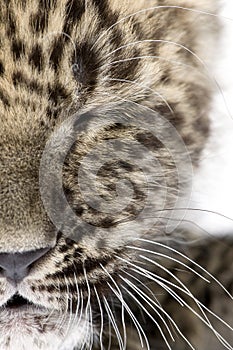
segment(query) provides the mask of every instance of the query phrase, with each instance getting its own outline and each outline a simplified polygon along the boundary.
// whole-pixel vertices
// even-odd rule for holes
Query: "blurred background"
[[[220,235],[230,233],[233,235],[233,0],[223,0],[220,18],[223,28],[221,36],[221,42],[216,44],[216,57],[213,58],[214,64],[213,78],[217,81],[219,88],[215,95],[211,113],[211,126],[212,130],[210,139],[202,157],[201,167],[195,175],[193,185],[192,198],[189,207],[197,210],[187,212],[186,219],[194,223],[193,226],[199,227],[208,234],[213,235]]]

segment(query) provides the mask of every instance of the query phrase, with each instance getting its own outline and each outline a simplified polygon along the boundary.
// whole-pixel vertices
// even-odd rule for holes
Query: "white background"
[[[217,92],[215,97],[211,114],[212,128],[211,138],[203,155],[202,160],[201,167],[195,176],[194,183],[192,200],[190,207],[216,212],[217,213],[210,213],[202,211],[189,212],[187,218],[202,228],[204,233],[213,234],[218,234],[233,233],[233,0],[225,0],[221,2],[223,5],[220,16],[226,16],[228,19],[221,17],[221,21],[224,26],[221,46],[218,42],[217,52],[220,57],[213,57],[215,67],[213,75],[220,87],[221,91]],[[229,219],[222,217],[222,215],[229,217]]]

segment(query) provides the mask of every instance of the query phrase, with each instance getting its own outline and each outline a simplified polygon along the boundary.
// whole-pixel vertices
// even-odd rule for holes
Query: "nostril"
[[[49,248],[45,248],[37,250],[23,253],[0,253],[0,268],[1,268],[4,275],[6,277],[13,279],[13,280],[18,282],[28,275],[29,268],[30,266],[37,261],[43,256],[51,249]]]

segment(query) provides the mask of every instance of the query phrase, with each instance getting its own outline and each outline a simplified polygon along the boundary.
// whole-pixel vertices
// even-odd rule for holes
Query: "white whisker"
[[[151,319],[158,329],[167,346],[168,349],[171,350],[172,350],[168,341],[162,329],[159,324],[155,319],[147,310],[139,300],[124,286],[122,284],[122,288],[132,297],[132,299],[136,301],[136,302],[145,313],[146,314],[147,314],[150,319]]]
[[[138,83],[135,81],[133,81],[125,79],[110,78],[106,78],[106,80],[111,81],[125,82],[126,83],[133,84],[140,87],[145,88],[143,89],[148,90],[150,91],[161,99],[166,105],[172,114],[174,114],[174,112],[172,108],[167,101],[164,96],[159,93],[160,92],[155,91],[149,87],[140,83]],[[154,112],[155,114],[155,111]]]
[[[143,336],[145,340],[147,348],[147,350],[150,350],[150,346],[148,340],[148,339],[142,327],[138,321],[134,314],[124,299],[122,299],[118,292],[108,283],[107,283],[109,287],[112,291],[123,304],[131,319],[136,329],[137,333],[139,337],[142,348],[144,347],[144,343],[142,337]]]
[[[95,47],[100,40],[112,29],[120,23],[121,23],[132,17],[140,14],[145,13],[148,11],[153,11],[159,9],[172,9],[172,8],[181,10],[188,11],[199,14],[204,15],[221,18],[231,21],[233,21],[233,19],[223,16],[217,15],[219,14],[212,13],[205,11],[191,8],[181,7],[183,6],[178,6],[160,5],[162,6],[157,6],[146,8],[143,9],[135,12],[123,17],[112,25],[106,30],[101,34],[94,44],[92,48]]]
[[[99,338],[100,346],[100,350],[104,350],[103,343],[103,334],[104,326],[103,313],[103,309],[101,304],[99,295],[98,294],[95,286],[94,285],[94,289],[96,296],[99,307],[100,313],[100,329]]]
[[[73,325],[75,325],[78,317],[78,313],[80,304],[80,295],[77,279],[76,275],[74,272],[74,277],[77,293],[77,300],[78,300],[77,302],[75,314],[73,322]]]
[[[123,349],[126,349],[127,337],[125,321],[124,308],[124,306],[122,302],[121,304],[121,308],[122,310],[121,314],[121,318],[123,330]],[[101,263],[100,266],[111,280],[115,286],[117,290],[121,297],[122,300],[123,298],[123,297],[120,289],[116,282],[111,275],[107,270]]]
[[[119,346],[119,349],[122,350],[124,349],[123,341],[118,327],[112,311],[104,295],[103,297],[105,308],[114,330],[117,337],[118,342]]]
[[[228,290],[224,287],[222,283],[209,272],[199,264],[193,260],[189,258],[189,257],[173,248],[172,248],[161,243],[141,238],[138,239],[138,240],[143,242],[148,243],[162,247],[175,253],[187,260],[204,272],[216,282],[226,293],[233,301],[233,297]]]
[[[86,282],[88,294],[88,297],[86,305],[86,309],[85,316],[86,320],[88,320],[87,324],[89,325],[87,328],[87,332],[86,337],[88,340],[88,342],[90,342],[93,336],[92,320],[91,303],[91,293],[90,286],[87,275],[84,263],[83,262],[83,267],[84,275]],[[91,330],[89,329],[91,328]],[[90,330],[90,333],[89,331]]]
[[[173,63],[183,66],[195,69],[197,69],[198,68],[191,66],[193,65],[186,64],[182,62],[174,60],[169,59],[161,56],[155,55],[143,55],[141,56],[135,56],[123,59],[121,59],[107,63],[101,66],[100,69],[110,66],[116,65],[116,64],[120,63],[129,62],[135,60],[152,59],[158,59],[166,62]]]
[[[189,341],[184,335],[181,331],[176,323],[172,318],[161,306],[156,303],[147,295],[140,289],[140,290],[128,280],[126,281],[128,282],[124,281],[136,291],[138,295],[140,295],[145,302],[155,311],[158,312],[153,306],[152,304],[154,304],[157,309],[158,307],[169,320],[181,336],[189,346],[191,349],[195,350],[195,349],[191,343]],[[172,337],[173,342],[175,342],[175,340],[173,336]]]
[[[146,249],[138,247],[132,246],[127,246],[128,249],[131,249],[148,253],[154,255],[159,256],[164,258],[175,262],[183,266],[192,272],[203,280],[208,283],[210,283],[210,281],[204,277],[192,268],[181,261],[172,257],[168,255]]]
[[[128,264],[136,268],[135,273],[138,270],[142,272],[141,274],[153,280],[158,284],[177,300],[177,301],[182,300],[183,305],[184,305],[205,324],[209,328],[228,345],[229,345],[227,342],[213,327],[203,310],[202,307],[206,309],[209,312],[217,319],[231,330],[233,330],[233,328],[218,316],[201,303],[199,300],[197,300],[187,287],[170,271],[163,266],[156,262],[146,257],[142,257],[146,260],[164,270],[181,284],[182,288],[159,276],[132,263],[127,260],[120,257],[116,257],[124,261]],[[171,284],[174,287],[190,297],[196,304],[206,319],[206,320],[201,316],[188,304],[182,299],[169,287],[166,284]],[[166,283],[165,284],[158,281],[162,279]]]
[[[210,313],[217,319],[221,322],[231,330],[233,331],[233,328],[217,315],[214,313],[198,300],[196,299],[190,291],[175,275],[158,263],[144,256],[140,255],[141,258],[157,266],[165,271],[179,282],[185,289],[185,290],[181,288],[175,284],[171,284],[173,285],[173,287],[177,288],[192,298],[196,303],[204,308]],[[168,283],[165,279],[163,280],[167,283]],[[148,272],[149,274],[151,273],[149,272]],[[157,278],[157,275],[156,276]]]
[[[120,275],[119,277],[125,282],[129,285],[130,285],[132,289],[134,289],[143,300],[146,301],[146,300],[143,295],[144,294],[142,290],[136,286],[135,285],[135,284],[130,281],[126,278]],[[156,314],[161,320],[168,332],[173,342],[175,342],[175,340],[168,325],[162,316],[158,311],[158,310],[154,308],[151,304],[148,304],[153,310]],[[160,305],[154,302],[155,306],[160,309]]]

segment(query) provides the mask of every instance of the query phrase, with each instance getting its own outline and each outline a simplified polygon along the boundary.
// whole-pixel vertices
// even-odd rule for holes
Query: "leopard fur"
[[[159,242],[166,234],[167,215],[158,215],[156,225],[148,224],[148,218],[142,218],[140,234],[130,224],[146,207],[146,193],[152,191],[151,205],[155,214],[164,208],[174,208],[180,195],[186,192],[191,175],[186,160],[196,168],[209,133],[209,114],[213,85],[203,62],[211,62],[211,53],[218,37],[217,1],[209,0],[152,0],[148,1],[86,0],[9,0],[0,0],[0,149],[1,154],[0,179],[0,254],[13,254],[48,248],[49,252],[32,265],[28,275],[16,285],[7,279],[0,270],[0,349],[42,349],[65,350],[98,348],[135,349],[141,346],[133,319],[127,321],[127,345],[123,344],[124,324],[121,313],[122,299],[118,289],[122,282],[121,274],[130,273],[130,262],[138,263],[140,256],[138,248],[145,250],[148,244],[143,239]],[[190,341],[194,338],[198,350],[209,349],[202,321],[197,327],[191,316],[190,326],[182,322],[183,312],[163,293],[165,303]],[[98,192],[108,208],[103,210],[101,201],[86,202],[77,179],[84,159],[87,163],[82,180],[89,198],[93,195],[89,174],[95,171],[95,166],[98,162],[102,164],[97,173]],[[111,205],[117,197],[117,182],[125,179],[131,183],[134,193],[129,203],[121,210]],[[163,349],[165,345],[158,333],[150,339],[151,329],[157,328],[146,311],[147,305],[141,305],[145,315],[140,320],[141,327],[146,324],[146,337],[152,350]],[[204,248],[211,265],[211,250],[218,252],[219,245],[211,242],[189,249],[195,261],[202,263],[205,257],[199,256]],[[6,307],[8,301],[16,292],[33,304],[19,314]],[[138,302],[121,287],[121,291],[134,313]],[[210,289],[198,285],[200,278],[196,278],[197,298],[203,299]],[[142,177],[141,165],[153,176],[150,181]],[[150,160],[145,150],[161,164],[160,172]],[[56,184],[61,180],[64,194],[61,201]],[[222,346],[216,335],[211,334],[214,344],[216,350]],[[66,207],[71,207],[80,224],[75,223]],[[171,349],[187,349],[187,343],[181,345],[178,341]],[[174,232],[168,235],[176,248],[177,236]],[[140,146],[137,154],[130,151],[135,142]],[[116,334],[110,346],[109,327]],[[230,248],[224,245],[219,254],[230,253]],[[123,159],[129,152],[133,165]],[[185,148],[185,158],[179,151],[179,146]],[[152,129],[153,122],[157,129],[157,136]],[[182,233],[182,240],[187,239],[188,234]],[[141,276],[141,283],[147,283],[146,278]],[[153,293],[157,295],[156,286],[152,286]],[[171,264],[169,271],[178,269]],[[93,151],[95,158],[87,158]],[[62,174],[57,168],[61,162]],[[191,273],[185,283],[189,284]],[[229,282],[228,290],[233,290]],[[163,197],[164,186],[167,192]],[[149,246],[156,251],[156,246]]]

